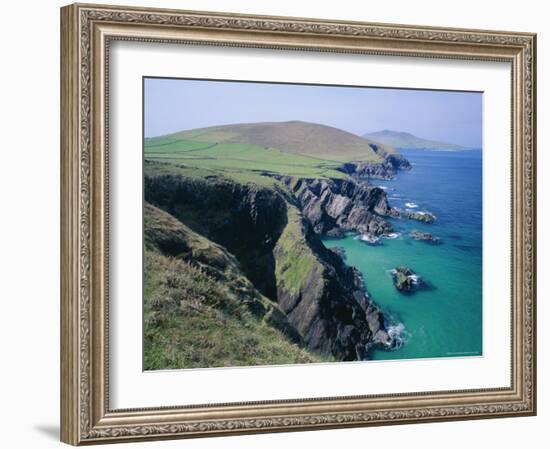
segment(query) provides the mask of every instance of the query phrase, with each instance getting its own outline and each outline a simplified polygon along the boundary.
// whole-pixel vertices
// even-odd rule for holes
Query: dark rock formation
[[[395,287],[401,292],[405,293],[409,293],[413,292],[421,285],[421,281],[419,277],[414,271],[409,268],[404,266],[401,266],[396,268],[391,271]]]
[[[288,177],[280,178],[290,189],[298,201],[303,214],[308,218],[317,234],[335,237],[342,237],[345,231],[353,231],[366,234],[379,235],[390,232],[392,228],[389,222],[385,220],[383,216],[392,216],[394,213],[388,203],[385,191],[379,187],[373,186],[365,182],[358,182],[351,179],[308,179]]]
[[[410,211],[399,211],[399,216],[403,218],[414,220],[426,223],[433,223],[436,219],[435,215],[429,212],[417,211],[412,212]]]
[[[376,163],[348,162],[339,167],[338,170],[352,177],[378,179],[389,180],[395,177],[397,172],[396,168],[389,162],[385,161],[386,162]]]
[[[347,266],[341,258],[325,247],[314,232],[309,222],[294,210],[295,217],[289,217],[289,226],[288,233],[295,234],[287,241],[287,229],[275,248],[275,256],[278,266],[278,303],[288,316],[289,320],[299,331],[310,348],[321,353],[332,353],[338,360],[357,360],[357,353],[362,353],[362,349],[375,343],[390,345],[389,339],[382,325],[372,329],[370,323],[383,323],[382,314],[372,302],[366,293],[360,273],[354,268]],[[300,267],[309,265],[299,277]],[[292,268],[291,264],[298,265]]]
[[[425,232],[414,230],[409,233],[409,234],[414,240],[418,240],[427,242],[428,243],[435,245],[441,244],[442,242],[441,238],[438,237],[428,232]]]
[[[396,175],[398,170],[408,170],[412,168],[411,164],[405,157],[398,153],[393,153],[386,150],[381,146],[375,144],[371,144],[371,148],[379,155],[383,157],[384,161],[379,163],[361,162],[348,162],[339,167],[339,170],[351,176],[363,178],[372,178],[388,180],[393,179]]]
[[[337,255],[343,260],[347,259],[346,258],[346,254],[345,249],[344,247],[337,246],[335,247],[328,248]]]
[[[164,210],[195,231],[226,248],[237,257],[245,274],[262,294],[272,299],[276,298],[276,280],[274,275],[275,261],[273,255],[273,250],[277,240],[286,225],[286,202],[280,195],[276,195],[273,191],[254,184],[240,184],[221,178],[191,178],[174,175],[164,175],[153,177],[145,176],[145,200]]]

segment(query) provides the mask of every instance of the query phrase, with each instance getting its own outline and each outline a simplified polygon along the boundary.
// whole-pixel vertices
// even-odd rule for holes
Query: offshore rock
[[[421,284],[421,281],[419,277],[414,271],[409,268],[405,266],[401,266],[392,270],[391,272],[394,284],[397,290],[403,293],[410,293],[416,291]]]
[[[428,232],[425,232],[414,230],[409,233],[409,234],[412,239],[422,241],[435,245],[441,244],[442,242],[441,238],[438,237]]]

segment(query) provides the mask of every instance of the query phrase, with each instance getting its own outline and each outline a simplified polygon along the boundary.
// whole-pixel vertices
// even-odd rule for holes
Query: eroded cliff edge
[[[409,170],[413,167],[408,160],[402,155],[387,147],[387,146],[371,143],[370,146],[375,153],[381,158],[381,162],[374,163],[372,162],[347,162],[338,168],[340,171],[352,177],[363,178],[384,179],[386,180],[394,178],[399,170]]]
[[[316,233],[324,236],[341,237],[347,231],[380,235],[392,231],[392,226],[385,218],[398,216],[398,212],[390,207],[384,190],[365,181],[356,181],[351,178],[345,179],[310,179],[291,177],[278,177],[289,189],[298,202],[300,208],[311,223]]]

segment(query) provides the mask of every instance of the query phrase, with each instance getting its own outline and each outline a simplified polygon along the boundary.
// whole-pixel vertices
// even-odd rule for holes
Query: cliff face
[[[310,213],[299,209],[302,203],[283,188],[264,187],[254,183],[242,183],[218,177],[192,178],[175,175],[145,176],[145,200],[164,210],[195,232],[226,249],[228,254],[233,256],[246,276],[262,294],[276,302],[291,327],[296,330],[300,338],[309,349],[320,354],[330,355],[339,360],[355,360],[365,358],[368,347],[374,343],[390,344],[388,336],[384,329],[382,314],[366,295],[360,275],[355,269],[346,266],[340,257],[325,248],[308,220]],[[369,226],[375,213],[384,212],[387,207],[384,196],[369,187],[362,191],[353,183],[342,182],[338,187],[344,199],[333,199],[327,208],[336,216],[336,209],[350,210],[342,224],[360,223]],[[353,207],[338,205],[355,196],[356,200],[363,195],[363,203],[369,205],[370,210],[358,210],[352,213]],[[319,185],[311,188],[326,191],[328,187]],[[216,263],[206,258],[205,265]],[[155,240],[162,246],[163,237]]]
[[[237,259],[224,248],[193,231],[166,212],[146,203],[144,207],[145,230],[144,237],[144,301],[143,305],[144,323],[144,366],[146,370],[205,367],[271,365],[333,361],[332,357],[313,353],[305,348],[304,342],[297,330],[290,324],[286,315],[278,305],[261,294],[244,275]]]
[[[382,217],[395,215],[395,211],[389,206],[385,191],[378,187],[370,185],[364,182],[357,182],[351,179],[344,180],[320,179],[299,179],[290,177],[280,178],[290,189],[298,201],[303,214],[308,218],[317,234],[332,236],[342,236],[345,231],[356,231],[362,233],[370,233],[376,235],[391,232],[392,226]]]
[[[369,346],[374,344],[391,345],[390,339],[384,328],[382,314],[368,296],[360,274],[355,268],[347,266],[339,256],[325,247],[313,230],[309,221],[293,206],[289,205],[288,212],[289,225],[285,229],[274,250],[278,282],[277,301],[292,323],[298,330],[311,349],[321,353],[330,353],[340,360],[360,360],[366,358]]]
[[[276,195],[270,190],[254,184],[241,184],[222,178],[191,178],[174,175],[145,177],[145,199],[173,216],[196,232],[226,248],[238,258],[244,272],[260,292],[269,298],[275,299],[277,288],[274,273],[275,264],[273,249],[286,224],[286,203],[280,195]]]

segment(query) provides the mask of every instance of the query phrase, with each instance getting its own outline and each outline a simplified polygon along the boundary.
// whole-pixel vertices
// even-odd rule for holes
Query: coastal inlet
[[[454,152],[432,151],[400,151],[412,164],[413,170],[400,172],[392,181],[377,180],[371,182],[386,191],[389,204],[404,211],[429,211],[438,218],[434,223],[407,220],[400,217],[389,218],[394,233],[377,237],[377,244],[361,241],[359,234],[351,233],[340,239],[323,238],[326,247],[337,247],[345,256],[347,263],[358,268],[362,274],[369,293],[383,310],[390,333],[398,333],[404,344],[394,351],[382,351],[375,348],[370,353],[371,359],[406,359],[455,356],[463,354],[482,355],[482,194],[481,176],[482,164],[481,151]],[[418,276],[430,283],[430,289],[419,289],[412,295],[405,295],[395,289],[391,271],[400,266],[410,267]]]

